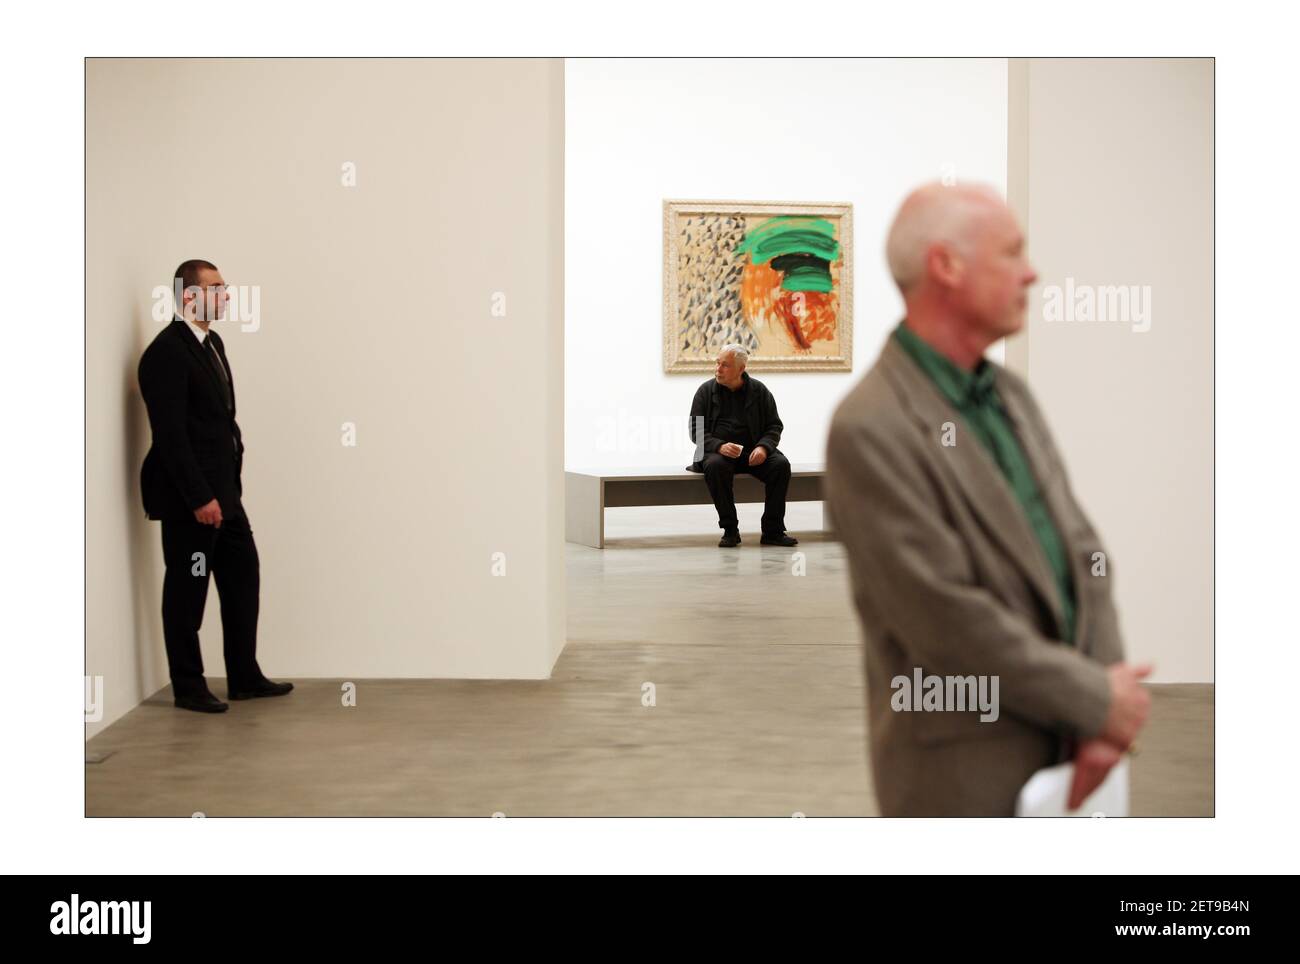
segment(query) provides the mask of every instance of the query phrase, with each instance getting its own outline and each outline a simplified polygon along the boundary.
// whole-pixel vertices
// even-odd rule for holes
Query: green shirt
[[[899,344],[956,409],[969,429],[991,455],[1021,505],[1050,565],[1058,588],[1065,625],[1065,642],[1073,642],[1076,607],[1073,582],[1066,549],[1041,493],[1030,466],[996,391],[996,370],[982,358],[973,371],[965,370],[929,345],[901,322],[893,333]]]

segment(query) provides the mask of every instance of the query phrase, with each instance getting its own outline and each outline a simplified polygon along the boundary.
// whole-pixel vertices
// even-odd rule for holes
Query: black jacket
[[[233,410],[228,412],[217,374],[192,330],[178,316],[154,338],[139,360],[138,378],[152,430],[152,444],[141,469],[141,487],[145,512],[149,519],[192,520],[194,510],[217,498],[224,516],[237,516],[240,509],[243,443]],[[210,337],[229,379],[233,407],[233,380],[220,335],[210,330]]]
[[[746,372],[742,372],[742,378],[748,385],[745,413],[750,434],[756,441],[756,446],[763,446],[770,455],[777,450],[783,428],[773,395],[764,384],[750,377]],[[690,439],[697,444],[697,452],[706,454],[718,451],[724,441],[713,434],[722,411],[721,392],[731,390],[723,388],[714,377],[697,388],[692,404],[689,425]],[[702,451],[697,436],[697,420],[702,417],[703,430]],[[702,458],[687,466],[690,471],[703,472]]]

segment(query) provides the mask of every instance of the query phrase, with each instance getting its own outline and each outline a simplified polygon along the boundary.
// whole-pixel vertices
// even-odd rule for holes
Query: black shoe
[[[189,696],[181,696],[175,697],[174,702],[175,707],[205,713],[218,713],[225,712],[228,708],[228,704],[217,699],[211,692]]]
[[[784,533],[771,535],[765,534],[760,538],[760,544],[789,547],[797,545],[799,540]]]
[[[725,547],[729,548],[738,546],[741,542],[741,538],[738,529],[726,529],[719,543],[719,547]]]
[[[290,692],[293,688],[293,683],[289,682],[278,683],[265,679],[249,688],[240,690],[232,690],[228,692],[228,700],[243,700],[255,698],[281,696]]]

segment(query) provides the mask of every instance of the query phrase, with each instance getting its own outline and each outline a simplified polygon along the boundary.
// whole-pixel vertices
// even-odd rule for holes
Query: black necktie
[[[225,369],[211,341],[210,334],[203,339],[204,353],[210,364],[215,370],[221,390],[222,396],[228,411],[233,411],[233,398]]]

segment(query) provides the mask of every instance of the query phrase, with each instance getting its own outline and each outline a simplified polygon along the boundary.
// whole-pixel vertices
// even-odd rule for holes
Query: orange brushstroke
[[[810,352],[812,343],[819,340],[833,341],[836,336],[838,297],[835,292],[792,292],[781,289],[783,274],[766,264],[747,263],[742,274],[740,297],[744,317],[755,329],[768,328],[785,332],[798,355]]]
[[[742,276],[741,285],[741,303],[745,316],[751,323],[767,321],[778,296],[783,278],[781,273],[771,268],[769,264],[755,264],[747,260]]]

